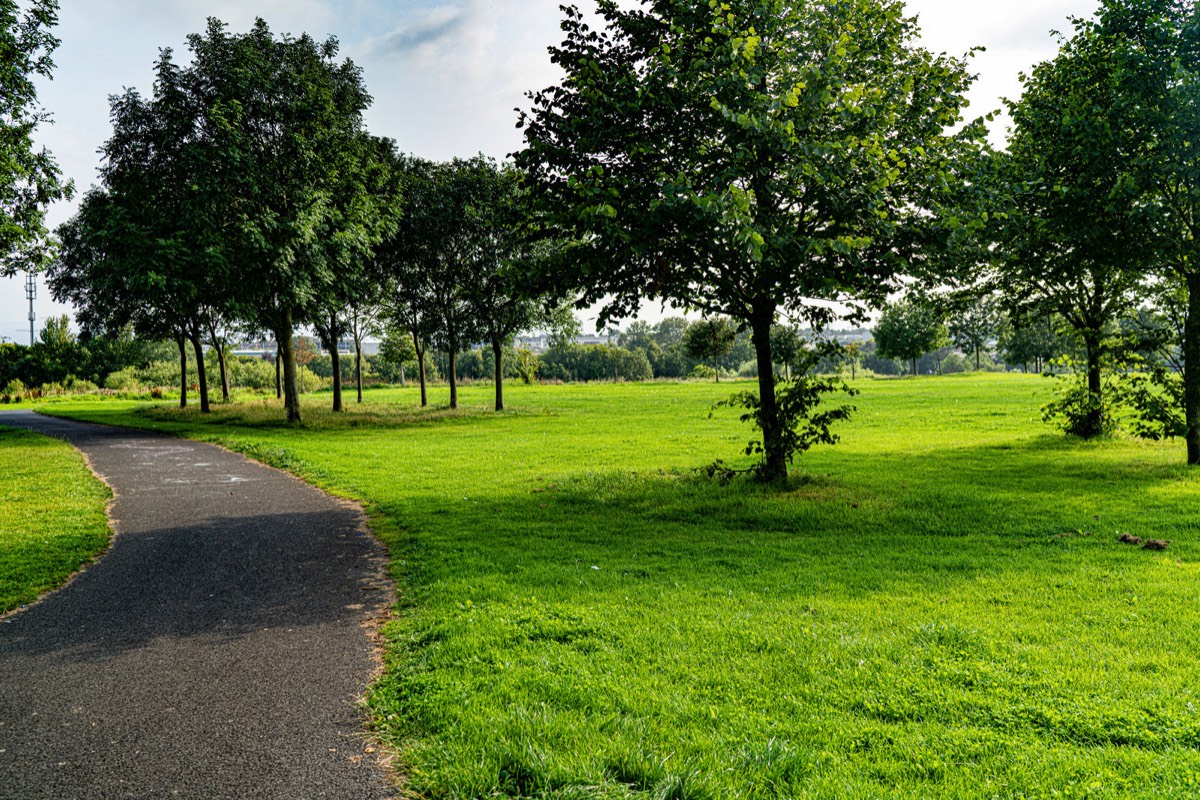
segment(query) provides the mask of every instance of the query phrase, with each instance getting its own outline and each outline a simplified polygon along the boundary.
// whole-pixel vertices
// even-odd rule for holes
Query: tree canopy
[[[0,276],[10,275],[21,269],[36,271],[48,261],[48,232],[45,226],[45,213],[50,202],[71,196],[72,184],[63,181],[58,164],[47,150],[36,146],[34,136],[39,126],[50,118],[37,101],[36,78],[51,78],[54,65],[51,56],[60,42],[51,32],[58,20],[57,0],[37,0],[24,4],[11,0],[0,0],[0,127]]]

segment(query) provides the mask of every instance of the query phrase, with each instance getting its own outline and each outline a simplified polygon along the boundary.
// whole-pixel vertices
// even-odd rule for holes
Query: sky
[[[522,146],[515,108],[528,106],[524,93],[552,85],[558,77],[545,48],[561,40],[559,0],[195,0],[60,0],[59,46],[53,80],[40,84],[39,99],[55,121],[39,131],[38,142],[49,148],[76,186],[77,197],[97,181],[98,149],[109,136],[108,97],[130,88],[151,94],[153,65],[161,48],[173,48],[183,59],[187,34],[203,31],[207,17],[218,17],[236,31],[247,30],[257,16],[264,18],[274,32],[338,38],[342,54],[362,67],[367,88],[375,100],[365,119],[371,133],[396,139],[400,149],[435,161],[481,153],[501,159]],[[1069,16],[1089,16],[1096,9],[1096,0],[1008,0],[999,4],[955,0],[907,0],[908,12],[919,17],[924,45],[935,51],[961,56],[973,47],[987,48],[972,59],[971,69],[979,76],[971,92],[970,117],[1001,108],[1001,98],[1020,96],[1018,74],[1055,55],[1058,45],[1050,31],[1069,31]],[[28,343],[29,329],[23,277],[0,280],[0,339]],[[38,331],[47,317],[71,311],[54,303],[40,281],[35,307]],[[73,214],[74,203],[63,203],[50,210],[50,223],[55,226]],[[662,315],[657,303],[647,303],[640,316],[653,321]],[[1003,141],[1004,120],[993,124],[993,139]],[[581,8],[589,8],[592,0],[579,0]]]

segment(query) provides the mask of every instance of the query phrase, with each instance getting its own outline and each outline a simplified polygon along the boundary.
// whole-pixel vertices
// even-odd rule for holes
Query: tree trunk
[[[504,410],[503,393],[502,345],[499,339],[493,339],[492,344],[494,359],[495,408],[496,412]]]
[[[978,371],[980,370],[980,350],[979,346],[975,346],[975,370]]]
[[[288,423],[301,423],[300,399],[299,400],[297,367],[293,345],[292,324],[293,318],[291,308],[284,311],[281,329],[275,333],[279,342],[283,364],[283,379],[284,401]]]
[[[1188,311],[1184,326],[1183,354],[1184,358],[1183,380],[1184,384],[1184,405],[1186,427],[1187,464],[1192,465],[1200,464],[1200,271],[1194,270],[1187,274],[1186,281],[1188,296]]]
[[[417,355],[419,381],[420,387],[421,407],[425,407],[428,405],[427,394],[427,379],[425,365],[425,352],[417,341],[414,335],[414,344]]]
[[[197,366],[198,389],[200,398],[200,409],[203,414],[210,413],[210,408],[206,376],[206,369],[202,341],[198,330],[194,330],[189,336],[195,355]]]
[[[217,354],[221,385],[222,395],[222,401],[227,404],[230,400],[230,390],[227,367],[224,348],[217,333],[217,329],[215,323],[210,323],[208,327],[212,345]]]
[[[450,397],[450,409],[458,409],[457,377],[456,374],[456,348],[451,346],[448,353]]]
[[[767,309],[756,309],[751,321],[752,339],[755,348],[757,361],[760,405],[759,410],[759,422],[763,439],[764,459],[760,469],[761,478],[768,481],[787,479],[787,455],[784,451],[782,439],[782,427],[775,392],[775,383],[770,342],[770,331],[774,313],[774,307]]]
[[[915,377],[917,374],[917,360],[915,357],[911,359],[911,375]]]
[[[336,333],[337,329],[335,315],[329,315],[330,327],[329,346],[333,379],[333,402],[332,411],[339,412],[344,411],[342,392],[342,380],[338,337]]]
[[[180,355],[180,366],[181,370],[180,389],[180,408],[187,408],[187,366],[186,343],[185,337],[181,335],[176,335],[176,341]]]
[[[277,351],[275,361],[275,375],[276,395],[277,399],[283,398],[281,371],[283,356],[282,346],[277,342]]]
[[[217,352],[222,394],[222,401],[227,404],[230,400],[230,386],[227,367],[226,358],[223,347],[218,343],[214,343]]]
[[[363,399],[362,362],[362,355],[361,340],[355,337],[355,368],[357,396],[357,403],[362,405]]]
[[[1102,389],[1100,359],[1100,344],[1098,336],[1084,336],[1086,350],[1087,380],[1090,404],[1081,433],[1084,438],[1090,438],[1100,435],[1103,429]]]
[[[331,363],[333,374],[333,412],[340,412],[344,410],[343,405],[341,371],[340,357],[336,344],[330,350]]]

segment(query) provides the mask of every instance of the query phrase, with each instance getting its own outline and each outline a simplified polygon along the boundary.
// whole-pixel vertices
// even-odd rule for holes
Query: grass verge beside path
[[[107,547],[111,535],[104,507],[112,492],[90,472],[79,453],[72,447],[55,439],[16,429],[0,426],[0,607],[0,614],[31,602],[41,594],[60,585]]]
[[[489,386],[469,388],[460,413],[418,410],[414,389],[370,393],[368,406],[335,418],[308,398],[306,427],[289,429],[272,401],[221,408],[208,421],[172,408],[113,403],[54,406],[55,413],[166,430],[230,445],[369,503],[402,583],[403,615],[388,628],[387,670],[370,697],[383,736],[398,745],[411,790],[424,798],[522,797],[559,798],[1189,797],[1200,790],[1200,472],[1184,468],[1182,445],[1117,439],[1085,444],[1056,435],[1037,419],[1050,387],[1037,377],[995,376],[860,382],[859,410],[840,445],[804,455],[786,492],[737,481],[722,487],[694,473],[718,456],[734,463],[749,433],[728,409],[709,419],[709,407],[736,387],[690,384],[509,387],[505,394],[517,412],[488,413]],[[1173,541],[1167,553],[1155,553],[1116,543],[1119,531]]]

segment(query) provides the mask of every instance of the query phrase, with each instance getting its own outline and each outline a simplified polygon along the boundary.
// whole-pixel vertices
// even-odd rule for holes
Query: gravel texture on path
[[[0,412],[0,423],[62,438],[82,451],[95,471],[115,490],[111,513],[116,533],[111,549],[64,587],[34,605],[0,621],[0,799],[13,800],[116,798],[327,798],[341,800],[388,798],[394,795],[368,741],[360,698],[376,667],[368,626],[385,614],[393,597],[382,549],[366,532],[361,512],[293,478],[214,446],[135,431],[50,418],[26,412]]]

